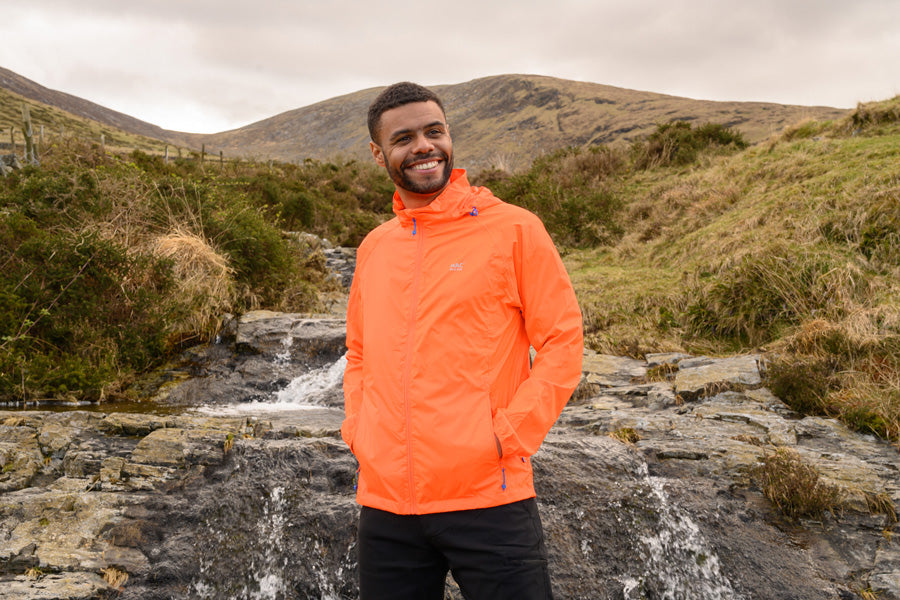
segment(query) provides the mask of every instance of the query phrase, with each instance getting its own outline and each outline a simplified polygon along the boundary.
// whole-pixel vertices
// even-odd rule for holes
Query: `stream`
[[[40,599],[339,600],[357,598],[355,460],[338,435],[342,417],[343,321],[262,312],[243,316],[220,342],[186,352],[179,362],[162,369],[145,402],[126,405],[38,406],[0,411],[0,600]],[[878,495],[900,505],[900,464],[896,450],[873,438],[851,432],[833,420],[795,415],[760,384],[755,357],[716,358],[660,355],[638,360],[586,353],[583,382],[532,462],[556,598],[592,600],[763,600],[861,599],[900,600],[900,549],[889,514],[870,510],[869,499]],[[792,448],[843,492],[841,510],[798,521],[786,520],[761,493],[749,473],[774,446]],[[671,381],[647,381],[646,372],[661,360],[679,365]],[[612,434],[625,430],[636,432],[636,441],[624,442]],[[463,598],[449,576],[447,599]],[[126,581],[105,579],[110,571],[126,575]]]

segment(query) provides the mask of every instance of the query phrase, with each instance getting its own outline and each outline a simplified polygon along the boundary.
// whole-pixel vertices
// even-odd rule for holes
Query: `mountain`
[[[134,134],[165,141],[179,137],[179,133],[170,131],[70,94],[50,89],[6,69],[0,67],[0,87],[31,100],[55,107],[73,115],[94,121]]]
[[[444,100],[455,146],[457,165],[477,170],[493,166],[515,169],[527,166],[535,156],[566,146],[627,143],[648,135],[657,125],[675,119],[699,123],[714,122],[737,128],[753,144],[807,118],[822,120],[836,119],[848,114],[849,110],[755,102],[722,102],[691,99],[598,84],[531,75],[502,75],[482,78],[463,83],[432,87]],[[30,99],[132,133],[198,149],[204,145],[210,154],[290,161],[343,158],[370,159],[365,118],[367,106],[382,88],[370,88],[293,110],[229,131],[213,134],[194,134],[170,131],[65,93],[48,89],[0,67],[0,86]]]

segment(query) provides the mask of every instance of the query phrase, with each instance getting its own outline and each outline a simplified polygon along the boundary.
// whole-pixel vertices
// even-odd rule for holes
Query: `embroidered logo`
[[[456,263],[452,263],[449,268],[450,271],[462,271],[463,269],[464,263],[462,262],[458,262]]]

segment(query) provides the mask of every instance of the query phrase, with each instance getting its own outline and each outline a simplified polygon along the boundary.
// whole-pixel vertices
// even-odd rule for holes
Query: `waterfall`
[[[314,402],[316,394],[338,385],[342,382],[343,374],[347,363],[346,354],[331,365],[311,371],[292,380],[286,387],[275,394],[274,404],[304,406]]]
[[[320,408],[324,405],[321,401],[324,395],[340,387],[346,365],[345,354],[332,364],[307,372],[291,380],[287,386],[271,395],[269,399],[230,405],[201,406],[197,408],[197,412],[219,416],[238,415],[245,415],[249,413],[265,413]],[[286,360],[279,354],[274,361],[276,365]]]
[[[705,600],[741,600],[721,570],[719,560],[714,550],[704,538],[699,527],[686,512],[670,501],[664,487],[664,479],[649,475],[647,464],[641,463],[638,474],[643,478],[649,488],[649,499],[654,503],[659,519],[656,529],[650,534],[641,536],[640,541],[643,545],[644,572],[639,578],[623,580],[623,595],[626,600],[637,600],[647,597],[642,593],[649,588],[655,591],[649,597],[661,600],[685,600],[693,598],[701,598]]]

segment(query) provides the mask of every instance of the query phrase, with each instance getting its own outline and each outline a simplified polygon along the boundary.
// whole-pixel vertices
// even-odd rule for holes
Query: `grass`
[[[662,351],[719,354],[753,351],[763,353],[770,368],[768,384],[800,413],[835,416],[858,431],[874,434],[900,446],[900,167],[900,122],[896,121],[898,98],[861,107],[843,122],[805,122],[766,142],[738,151],[701,153],[691,164],[622,169],[606,180],[607,189],[623,201],[616,217],[621,236],[601,248],[570,249],[563,254],[583,310],[587,345],[600,352],[635,356]]]
[[[308,230],[343,245],[356,244],[387,210],[373,198],[389,180],[374,167],[309,162],[303,165],[231,164],[206,170],[194,161],[169,161],[136,150],[124,156],[73,140],[49,150],[40,166],[26,168],[0,180],[0,401],[15,402],[45,398],[100,401],[125,396],[132,380],[187,346],[214,339],[222,315],[258,308],[314,313],[323,307],[322,294],[334,292],[336,284],[328,278],[323,253],[302,247],[285,231],[299,224],[287,213],[296,194],[307,195]]]
[[[839,488],[824,481],[814,467],[805,462],[796,451],[788,448],[778,448],[763,455],[761,464],[754,470],[753,477],[767,498],[786,516],[791,519],[810,518],[820,518],[827,512],[833,514],[841,508],[841,492]]]
[[[623,427],[610,432],[608,435],[614,439],[626,444],[632,445],[640,441],[641,437],[639,433],[634,428],[628,427]]]
[[[129,574],[126,572],[113,567],[108,567],[100,570],[104,579],[110,587],[120,590],[127,582],[129,578]]]
[[[131,133],[78,116],[45,104],[33,102],[0,86],[0,143],[8,144],[10,140],[9,129],[14,128],[14,139],[19,148],[20,154],[24,146],[22,105],[27,104],[31,118],[34,140],[39,145],[39,152],[45,153],[54,145],[64,144],[66,139],[81,139],[99,145],[102,135],[107,149],[112,152],[129,152],[136,149],[156,154],[162,154],[168,144],[173,155],[178,151],[174,145],[155,139]],[[41,126],[44,130],[43,144],[41,144]]]
[[[639,357],[651,352],[679,351],[697,354],[762,353],[768,366],[768,385],[800,413],[835,416],[855,429],[900,444],[900,160],[900,97],[863,106],[839,121],[804,121],[748,148],[740,136],[722,126],[665,123],[632,146],[570,148],[542,153],[527,171],[507,172],[496,167],[470,176],[475,184],[486,184],[502,198],[537,212],[561,249],[583,311],[587,345],[598,352]],[[117,393],[133,377],[184,345],[211,338],[220,314],[256,308],[314,312],[326,281],[323,256],[290,246],[284,231],[306,231],[350,247],[390,214],[391,182],[370,163],[338,162],[201,164],[187,159],[164,160],[150,151],[103,152],[95,145],[64,140],[47,148],[42,164],[0,180],[0,397],[17,400],[45,395],[97,400]],[[521,103],[544,87],[525,84],[505,90]],[[532,107],[522,118],[547,116]]]

